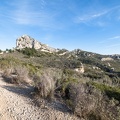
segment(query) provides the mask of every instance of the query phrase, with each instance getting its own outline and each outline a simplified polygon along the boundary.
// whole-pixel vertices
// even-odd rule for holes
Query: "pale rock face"
[[[83,64],[81,62],[81,66],[79,68],[75,68],[75,71],[79,73],[84,73],[85,71]]]
[[[111,64],[109,63],[108,62],[108,66],[111,67]]]
[[[28,48],[33,48],[37,50],[40,49],[41,51],[53,53],[53,52],[57,52],[57,49],[55,49],[51,47],[50,47],[47,45],[41,43],[27,35],[24,35],[22,36],[16,40],[16,49],[22,49],[27,47]]]
[[[108,57],[106,58],[102,58],[101,61],[113,61],[115,59]]]
[[[28,37],[30,36],[24,35],[23,36],[17,39],[16,42],[16,48],[18,49],[22,49],[27,47],[28,48],[32,48],[33,46],[33,40],[30,38]]]
[[[99,70],[100,68],[95,66],[91,67],[95,70]]]
[[[42,46],[38,41],[34,40],[33,43],[33,48],[38,49],[40,49]]]

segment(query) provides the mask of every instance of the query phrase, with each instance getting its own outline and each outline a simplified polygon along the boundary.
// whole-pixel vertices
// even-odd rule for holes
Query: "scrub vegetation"
[[[59,101],[67,106],[71,112],[73,114],[77,116],[81,119],[82,118],[86,120],[119,120],[120,118],[120,64],[120,60],[115,58],[111,61],[101,61],[102,58],[107,57],[112,57],[110,56],[106,56],[88,52],[78,50],[70,52],[64,49],[59,51],[60,52],[52,53],[44,52],[35,50],[35,49],[26,48],[21,50],[10,51],[0,56],[0,70],[3,71],[3,77],[7,78],[6,81],[13,84],[22,86],[23,85],[29,85],[34,87],[34,91],[33,98],[39,103],[39,99],[44,99],[50,101],[58,100]],[[74,70],[77,68],[81,68],[81,66],[84,66],[84,72]]]

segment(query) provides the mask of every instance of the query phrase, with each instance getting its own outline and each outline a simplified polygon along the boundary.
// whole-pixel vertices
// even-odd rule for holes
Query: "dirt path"
[[[0,120],[78,120],[78,118],[74,116],[69,114],[68,112],[62,111],[63,108],[64,110],[64,107],[62,108],[59,103],[48,104],[46,105],[41,99],[41,107],[34,106],[32,103],[32,98],[31,100],[30,96],[29,96],[32,90],[32,88],[30,87],[15,87],[15,85],[9,84],[5,82],[4,81],[0,72]],[[61,111],[60,110],[61,108]]]

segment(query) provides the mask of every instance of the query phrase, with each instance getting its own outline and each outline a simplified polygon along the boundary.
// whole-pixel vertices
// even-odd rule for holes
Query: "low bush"
[[[120,99],[120,88],[116,87],[112,87],[107,85],[94,82],[89,82],[98,89],[105,93],[111,100],[113,98],[119,101]]]
[[[28,57],[35,56],[37,55],[37,50],[33,48],[25,48],[21,50],[18,49],[17,51],[23,53],[25,55],[30,56]]]
[[[76,84],[74,83],[69,85],[66,90],[66,103],[69,107],[74,113],[76,115],[80,117],[80,118],[84,118],[86,120],[110,120],[114,119],[118,120],[120,116],[119,109],[120,111],[120,107],[115,107],[118,106],[118,102],[115,100],[116,101],[111,100],[98,89],[97,89],[92,85],[88,83],[84,84],[78,83],[80,84]],[[110,103],[113,102],[113,104]]]
[[[52,71],[44,71],[40,76],[39,74],[34,76],[33,80],[35,84],[35,91],[37,96],[39,97],[51,99],[55,96],[54,95],[55,83],[53,75],[51,72]]]
[[[31,82],[29,78],[29,74],[31,69],[30,69],[29,65],[30,67],[29,63],[28,65],[21,61],[12,57],[8,57],[4,58],[1,58],[0,67],[0,68],[3,72],[3,76],[4,78],[8,78],[9,81],[7,82],[19,84],[22,83],[29,83]]]
[[[29,73],[28,69],[24,66],[17,66],[13,69],[15,69],[14,74],[16,75],[15,79],[16,78],[18,83],[20,84],[21,83],[29,83],[30,81],[29,80],[28,73]]]
[[[96,109],[98,100],[99,98],[99,94],[98,90],[97,92],[93,90],[92,86],[88,86],[84,84],[80,84],[81,83],[77,84],[72,84],[68,86],[67,94],[65,95],[69,96],[66,98],[69,98],[65,101],[68,101],[69,99],[70,105],[68,103],[68,105],[77,116],[81,117],[85,117]]]

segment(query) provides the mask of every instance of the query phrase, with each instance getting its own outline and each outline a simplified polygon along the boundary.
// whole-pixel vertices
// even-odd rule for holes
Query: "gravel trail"
[[[46,104],[42,99],[41,101],[41,105],[42,106],[38,107],[32,104],[33,102],[31,98],[30,99],[30,94],[32,90],[32,88],[30,87],[22,87],[16,86],[12,84],[9,84],[3,80],[1,73],[0,74],[0,120],[79,120],[78,118],[72,115],[71,115],[67,112],[61,110],[59,109],[64,109],[64,107],[60,107],[61,105],[59,103],[55,102],[50,104]]]

